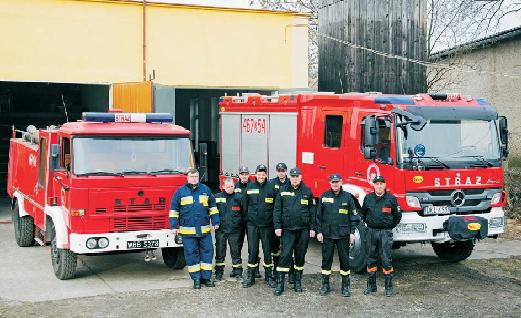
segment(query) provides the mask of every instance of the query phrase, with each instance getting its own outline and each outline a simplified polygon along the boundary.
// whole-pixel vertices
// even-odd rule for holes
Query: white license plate
[[[424,215],[441,215],[450,214],[450,208],[447,206],[429,206],[424,208]]]
[[[148,248],[158,248],[159,246],[159,240],[145,240],[141,241],[127,241],[127,249],[131,249]]]

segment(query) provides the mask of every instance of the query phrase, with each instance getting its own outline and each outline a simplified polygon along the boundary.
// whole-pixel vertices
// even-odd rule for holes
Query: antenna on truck
[[[67,109],[67,107],[64,100],[63,94],[61,94],[62,103],[63,105],[66,118],[66,122],[69,122],[68,114]]]

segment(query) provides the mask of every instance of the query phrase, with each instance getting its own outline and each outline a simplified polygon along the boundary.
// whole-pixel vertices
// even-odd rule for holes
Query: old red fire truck
[[[13,219],[16,241],[19,246],[44,245],[50,243],[52,264],[56,278],[69,279],[75,275],[78,254],[95,255],[114,252],[126,252],[161,248],[165,264],[172,268],[183,268],[184,264],[181,241],[173,235],[169,228],[168,218],[170,201],[175,190],[186,182],[185,172],[194,165],[189,131],[172,123],[172,114],[128,114],[117,112],[103,113],[84,113],[82,121],[67,123],[61,126],[37,130],[33,127],[27,131],[13,131],[10,147],[8,178],[8,193],[12,199]]]
[[[460,261],[471,255],[475,241],[453,241],[443,227],[443,223],[451,215],[477,215],[488,219],[488,236],[495,237],[503,232],[505,223],[503,207],[506,201],[504,189],[502,161],[508,154],[508,134],[506,117],[499,117],[495,109],[485,99],[449,94],[387,95],[378,93],[356,93],[340,94],[318,93],[298,93],[277,96],[251,95],[221,98],[220,106],[221,126],[221,177],[236,176],[240,165],[254,167],[261,162],[268,165],[270,175],[274,176],[276,162],[286,162],[288,167],[297,166],[302,170],[304,180],[317,196],[329,188],[328,177],[331,173],[341,173],[344,178],[344,189],[353,194],[362,203],[366,193],[372,190],[372,180],[377,175],[385,176],[389,190],[396,195],[403,214],[402,222],[394,229],[395,248],[411,243],[431,243],[436,255],[450,261]],[[365,226],[359,225],[351,252],[352,268],[360,272],[365,267]]]

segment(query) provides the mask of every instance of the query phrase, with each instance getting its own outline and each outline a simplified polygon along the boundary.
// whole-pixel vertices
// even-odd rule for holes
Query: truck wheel
[[[448,242],[442,243],[440,244],[432,243],[433,250],[438,257],[444,260],[451,262],[458,262],[467,259],[472,253],[474,246],[473,240],[467,240],[465,241],[456,241],[452,243]]]
[[[184,252],[182,247],[171,247],[169,248],[162,248],[162,255],[165,265],[172,269],[180,269],[184,268],[186,264],[184,256]]]
[[[33,246],[35,241],[34,240],[34,219],[30,216],[26,216],[20,217],[19,213],[19,209],[18,202],[16,202],[14,208],[12,212],[12,222],[14,226],[15,238],[16,242],[18,246],[23,247]]]
[[[355,240],[353,244],[350,248],[349,259],[350,257],[350,266],[352,270],[356,273],[363,273],[366,271],[367,257],[367,240],[366,236],[367,232],[367,228],[364,225],[360,224],[356,227],[355,234]]]
[[[56,233],[55,228],[53,223],[51,223],[51,229],[50,233],[51,237],[51,256],[52,264],[54,271],[56,277],[61,280],[66,280],[70,279],[74,277],[77,265],[77,255],[73,252],[67,249],[61,249],[57,247],[56,237]]]

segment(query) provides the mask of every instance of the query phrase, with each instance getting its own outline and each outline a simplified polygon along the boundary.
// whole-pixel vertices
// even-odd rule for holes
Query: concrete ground
[[[169,316],[169,310],[175,309],[171,303],[175,298],[188,316],[203,316],[204,312],[190,309],[194,303],[205,308],[219,299],[218,305],[224,309],[218,315],[230,316],[240,312],[245,316],[279,315],[288,313],[286,308],[279,310],[258,297],[271,297],[271,290],[261,282],[249,290],[242,289],[234,279],[228,278],[214,289],[205,289],[199,294],[190,288],[192,284],[185,270],[171,270],[164,265],[159,252],[155,261],[145,263],[143,259],[144,253],[100,256],[79,256],[77,278],[63,282],[55,278],[51,264],[49,247],[35,247],[20,248],[15,244],[8,203],[0,200],[0,250],[2,254],[0,264],[0,316],[12,316],[21,313],[39,316],[140,316],[154,313],[160,316]],[[417,314],[424,315],[450,313],[446,311],[423,311],[431,307],[437,309],[434,300],[439,298],[451,306],[458,306],[457,299],[472,299],[480,306],[479,299],[495,298],[495,292],[489,288],[497,288],[504,296],[502,301],[490,302],[491,309],[502,305],[504,317],[516,312],[521,314],[521,271],[512,270],[509,264],[521,264],[521,242],[517,240],[488,239],[479,243],[470,259],[459,264],[450,264],[442,261],[435,256],[430,246],[414,245],[407,246],[394,252],[394,263],[397,270],[397,296],[392,300],[360,296],[366,280],[364,276],[352,275],[355,305],[363,307],[372,298],[376,303],[370,305],[381,309],[380,314],[387,315],[385,303],[406,304],[405,316]],[[309,246],[304,282],[307,289],[303,294],[287,293],[286,300],[293,299],[300,307],[291,306],[294,310],[288,315],[316,316],[325,305],[332,315],[341,314],[340,308],[352,306],[337,294],[325,300],[316,293],[320,285],[320,243],[314,242]],[[243,306],[237,311],[237,303],[252,304],[251,310]],[[307,301],[319,302],[316,312]],[[215,299],[207,303],[200,302],[208,297]],[[455,311],[458,316],[472,313]],[[460,304],[465,308],[473,302]],[[244,250],[244,265],[246,262],[246,255]],[[333,269],[339,269],[336,262]],[[133,308],[130,312],[123,308]],[[74,307],[81,303],[81,308]]]

